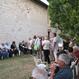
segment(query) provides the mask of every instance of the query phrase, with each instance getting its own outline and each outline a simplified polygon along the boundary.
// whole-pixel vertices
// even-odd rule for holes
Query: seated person
[[[18,55],[19,53],[18,49],[17,49],[15,41],[13,41],[11,45],[11,51],[13,55]]]
[[[9,54],[8,49],[5,48],[5,44],[3,42],[0,47],[1,47],[1,52],[0,50],[1,54],[1,59],[8,58],[9,56]]]
[[[27,44],[27,42],[23,41],[19,43],[19,48],[22,53],[26,54],[28,49]]]
[[[10,43],[5,43],[4,48],[5,46],[5,48],[9,54],[9,57],[12,57],[12,53],[10,49]]]
[[[5,43],[2,43],[1,46],[2,46],[1,49],[1,59],[8,58],[9,57],[9,53],[7,48],[5,47]]]
[[[7,49],[5,48],[3,48],[2,51],[2,55],[3,59],[8,58],[9,57],[9,53]]]
[[[24,52],[22,53],[27,54],[28,49],[28,45],[27,42],[25,42],[24,47]]]
[[[0,47],[0,59],[2,59],[2,49]]]
[[[23,46],[21,41],[19,44],[19,49],[22,53],[23,51]]]

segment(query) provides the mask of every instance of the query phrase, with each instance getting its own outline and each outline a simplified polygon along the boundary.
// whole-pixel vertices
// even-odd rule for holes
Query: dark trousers
[[[47,63],[48,61],[48,64],[50,64],[50,60],[49,56],[50,52],[49,50],[44,50],[44,58]]]
[[[28,49],[28,51],[31,55],[32,53],[32,49]]]
[[[19,53],[20,52],[16,49],[14,50],[10,50],[9,56],[12,57],[10,56],[14,54],[16,57]]]
[[[25,48],[24,49],[23,53],[26,54],[27,54],[27,50],[29,49]]]

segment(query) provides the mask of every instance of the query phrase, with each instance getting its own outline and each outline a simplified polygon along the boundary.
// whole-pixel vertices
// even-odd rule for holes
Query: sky
[[[39,0],[41,1],[48,5],[50,4],[46,1],[48,0]]]

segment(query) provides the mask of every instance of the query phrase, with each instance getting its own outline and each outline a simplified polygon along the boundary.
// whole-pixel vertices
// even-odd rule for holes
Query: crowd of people
[[[18,46],[17,46],[15,41],[13,41],[11,45],[7,43],[2,43],[0,46],[0,59],[4,59],[10,57],[18,56],[22,54],[20,53],[27,54],[25,55],[29,54],[33,55],[39,59],[41,59],[42,62],[45,62],[49,64],[50,65],[49,69],[50,68],[49,70],[50,74],[49,75],[50,75],[50,79],[76,79],[75,75],[73,74],[74,72],[74,68],[76,68],[76,76],[78,76],[79,67],[78,63],[79,59],[79,46],[76,44],[74,39],[63,38],[65,39],[58,37],[58,35],[57,34],[52,32],[51,35],[51,36],[49,39],[46,35],[45,37],[37,36],[35,35],[33,38],[29,38],[28,41],[25,42],[25,41],[20,42]],[[36,66],[33,71],[32,74],[32,78],[35,79],[48,79],[48,72],[47,71],[48,69],[46,69],[46,65],[42,63],[41,63],[37,65]]]
[[[10,57],[17,56],[19,55],[19,51],[16,45],[15,41],[13,41],[11,45],[8,43],[2,43],[0,46],[0,59],[5,59]]]
[[[50,65],[49,69],[50,68],[49,70],[50,74],[50,79],[78,79],[79,77],[79,47],[76,43],[74,39],[70,39],[66,38],[62,39],[63,38],[58,39],[58,37],[56,33],[51,33],[51,35],[52,35],[50,39],[49,39],[46,37],[43,38],[41,45],[44,57],[44,61],[48,63]],[[43,63],[39,63],[41,64],[35,65],[37,66],[33,69],[32,76],[33,79],[48,79],[48,72],[46,68],[46,65]],[[38,55],[39,50],[37,50],[37,58],[38,56]],[[42,54],[41,51],[39,54]]]

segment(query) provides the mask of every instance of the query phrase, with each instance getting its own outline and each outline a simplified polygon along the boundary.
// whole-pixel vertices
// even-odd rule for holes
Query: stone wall
[[[33,37],[35,35],[47,35],[48,24],[47,15],[47,8],[41,5],[38,5],[40,4],[34,2],[30,0],[0,0],[0,42],[4,42],[8,41],[9,42],[14,40],[18,42],[23,40],[27,40],[29,37]]]

